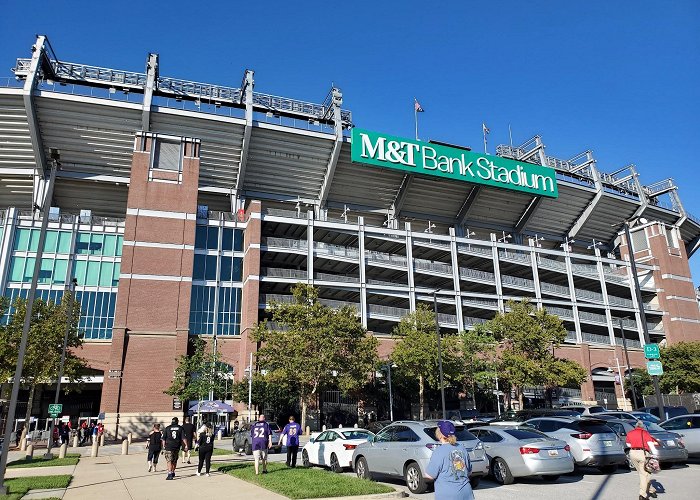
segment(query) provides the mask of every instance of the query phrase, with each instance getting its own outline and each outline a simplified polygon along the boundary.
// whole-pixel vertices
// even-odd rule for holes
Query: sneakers
[[[263,470],[262,473],[262,474],[266,474],[269,472],[267,470]]]
[[[166,475],[166,480],[173,480],[174,476],[174,473],[168,473],[167,477]]]
[[[149,465],[148,470],[148,472],[152,472],[152,465]]]
[[[198,470],[198,472],[196,472],[196,476],[201,476],[201,474]]]
[[[206,476],[209,477],[210,477],[210,473],[206,473]]]

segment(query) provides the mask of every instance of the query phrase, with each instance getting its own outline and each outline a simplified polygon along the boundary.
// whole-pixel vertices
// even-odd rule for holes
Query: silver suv
[[[418,494],[426,491],[431,480],[425,477],[425,472],[434,448],[440,445],[434,436],[438,420],[429,420],[425,421],[396,421],[384,428],[369,441],[358,445],[352,457],[352,465],[358,477],[368,479],[374,476],[404,478],[408,488],[412,493]],[[477,486],[481,477],[486,476],[489,471],[489,463],[485,454],[483,444],[463,426],[456,425],[456,437],[469,451],[469,457],[472,464],[472,472],[470,479],[473,488]]]
[[[542,417],[529,420],[526,423],[550,436],[564,441],[569,444],[571,453],[574,458],[576,465],[596,467],[603,472],[608,473],[614,472],[618,465],[626,464],[626,457],[624,449],[625,443],[603,420],[591,418],[584,419],[565,417]]]

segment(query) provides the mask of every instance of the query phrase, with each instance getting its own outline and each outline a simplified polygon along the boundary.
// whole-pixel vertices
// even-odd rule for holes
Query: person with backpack
[[[435,500],[475,500],[469,478],[472,468],[468,452],[464,445],[456,441],[456,430],[454,425],[451,421],[441,420],[438,424],[435,434],[441,445],[434,449],[426,471],[426,477],[434,480]]]
[[[205,466],[206,476],[209,477],[210,473],[211,460],[214,447],[214,440],[212,427],[210,423],[206,423],[202,432],[198,435],[197,445],[199,452],[199,456],[198,469],[196,475],[201,476],[203,464]]]
[[[148,464],[148,472],[156,472],[157,468],[158,460],[162,450],[162,446],[163,436],[160,430],[160,424],[154,424],[152,431],[149,434],[147,440],[147,446],[148,454],[147,458]]]
[[[175,471],[181,447],[184,447],[185,452],[189,450],[188,445],[183,436],[182,428],[179,424],[179,419],[175,417],[171,420],[171,425],[165,428],[163,435],[162,447],[165,449],[164,454],[168,470],[168,474],[165,480],[173,480],[175,476]]]

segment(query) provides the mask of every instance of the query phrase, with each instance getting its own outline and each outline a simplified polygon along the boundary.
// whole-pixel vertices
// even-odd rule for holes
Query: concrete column
[[[459,272],[458,254],[455,227],[450,227],[449,230],[450,235],[451,263],[453,276],[455,307],[458,332],[462,332],[464,329],[463,313],[461,297],[461,292]]]
[[[91,457],[97,457],[98,455],[99,445],[98,440],[94,439],[91,448]]]
[[[577,339],[577,344],[582,344],[582,334],[578,312],[577,301],[575,293],[575,286],[572,269],[570,254],[568,245],[564,244],[565,262],[568,281],[573,314],[575,326],[575,330]]]
[[[535,240],[531,239],[528,239],[528,244],[530,248],[531,256],[531,266],[532,272],[535,291],[536,301],[536,306],[538,310],[543,308],[541,287],[539,275],[537,256],[537,249]]]
[[[26,460],[30,460],[33,459],[34,451],[34,444],[32,443],[33,444],[29,444],[26,448],[25,458]]]
[[[358,235],[359,263],[360,295],[360,314],[363,328],[367,328],[368,319],[367,296],[366,262],[365,251],[365,232],[364,217],[359,216],[358,219],[358,224],[359,228]]]
[[[600,251],[597,247],[594,250],[596,257],[596,265],[598,272],[600,284],[604,302],[607,326],[611,345],[616,345],[614,329],[615,325],[614,325],[608,296],[607,289]]]
[[[409,308],[412,313],[416,310],[416,298],[414,274],[414,265],[412,251],[412,242],[411,223],[406,221],[405,226],[406,235],[405,237],[406,253],[408,277],[409,304]]]
[[[490,238],[492,245],[492,255],[495,281],[497,298],[498,298],[498,309],[501,313],[505,312],[505,311],[502,282],[501,281],[500,266],[498,249],[497,244],[497,239],[495,234],[491,232]]]
[[[307,283],[312,284],[314,283],[314,215],[313,211],[308,211],[307,214],[307,274]]]

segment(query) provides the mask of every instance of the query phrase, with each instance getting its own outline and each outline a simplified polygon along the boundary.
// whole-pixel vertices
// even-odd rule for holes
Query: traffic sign
[[[62,413],[62,404],[49,404],[48,408],[48,412],[50,416],[55,418],[56,417],[61,413]]]
[[[658,344],[645,344],[644,349],[645,354],[645,358],[650,359],[659,359],[660,357],[660,353]]]
[[[658,376],[663,375],[663,370],[662,363],[659,361],[648,361],[647,364],[647,370],[649,375],[654,376]]]

